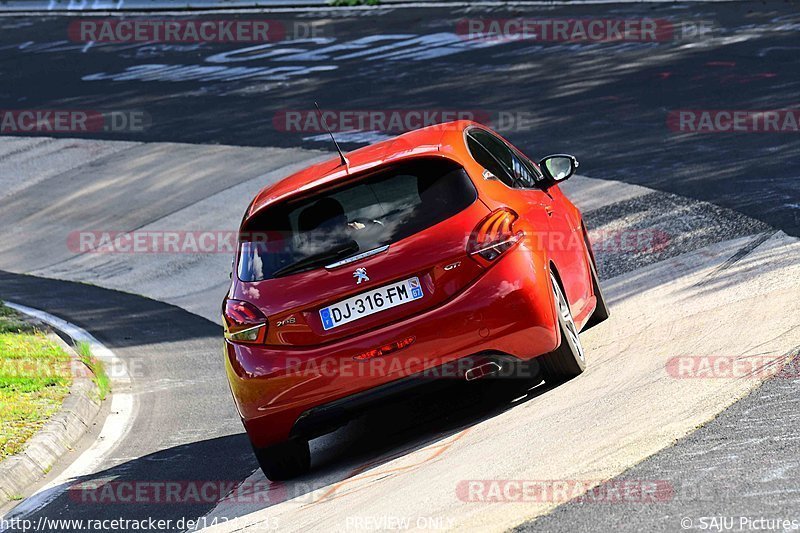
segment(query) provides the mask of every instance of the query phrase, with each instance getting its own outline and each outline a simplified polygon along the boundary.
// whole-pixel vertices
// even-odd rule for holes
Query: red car
[[[417,130],[315,165],[263,189],[250,204],[242,221],[232,284],[223,304],[227,373],[234,400],[261,467],[268,479],[287,479],[310,469],[309,439],[333,431],[361,411],[387,398],[396,398],[431,378],[477,379],[533,360],[546,381],[560,382],[582,373],[586,363],[578,332],[608,317],[581,213],[561,192],[557,183],[570,177],[579,163],[570,155],[552,155],[536,164],[492,130],[474,122],[458,121]]]

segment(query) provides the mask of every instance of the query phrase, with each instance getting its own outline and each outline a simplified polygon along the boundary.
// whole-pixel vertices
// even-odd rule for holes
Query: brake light
[[[518,219],[518,215],[512,210],[505,208],[501,208],[491,213],[479,223],[473,231],[468,242],[467,251],[472,256],[478,256],[491,263],[521,240],[524,234],[522,231],[514,232],[513,223]]]
[[[398,341],[391,342],[378,348],[373,349],[355,356],[354,359],[359,360],[368,360],[377,357],[387,355],[407,347],[415,342],[415,337],[412,336]]]
[[[267,325],[267,319],[261,311],[254,305],[244,301],[229,299],[224,302],[223,315],[223,320],[224,334],[225,338],[233,342],[246,343],[263,343],[266,337]]]

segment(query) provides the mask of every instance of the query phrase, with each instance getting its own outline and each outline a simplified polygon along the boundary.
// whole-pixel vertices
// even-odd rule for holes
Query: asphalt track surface
[[[765,383],[750,396],[736,403],[713,421],[670,448],[635,466],[604,486],[618,489],[623,483],[641,480],[669,480],[675,492],[669,501],[597,504],[589,500],[567,503],[548,515],[514,530],[518,532],[564,532],[580,530],[611,531],[672,531],[697,529],[706,530],[733,523],[733,530],[746,530],[750,526],[741,524],[742,517],[757,523],[762,518],[769,520],[797,519],[797,478],[800,466],[796,432],[786,430],[800,425],[797,389],[799,382],[796,363],[793,371],[785,371]]]
[[[800,19],[795,2],[726,2],[517,7],[513,9],[439,8],[320,11],[258,15],[280,20],[291,37],[295,22],[305,23],[298,32],[315,30],[318,40],[278,41],[251,50],[251,44],[88,44],[68,39],[69,22],[85,17],[13,17],[0,19],[0,104],[5,108],[88,109],[108,111],[140,110],[147,114],[149,126],[144,132],[98,134],[100,138],[263,146],[328,148],[327,139],[319,134],[286,132],[275,124],[276,115],[286,110],[309,110],[316,99],[325,110],[485,110],[502,130],[500,113],[527,117],[506,130],[508,138],[531,154],[572,152],[583,162],[585,175],[634,183],[729,207],[794,235],[800,235],[800,142],[796,133],[744,133],[676,134],[667,127],[668,112],[681,109],[764,110],[797,108],[800,89],[797,30]],[[525,41],[470,41],[457,32],[458,21],[467,18],[505,18],[514,16],[558,18],[579,17],[629,18],[652,17],[670,21],[676,29],[672,40],[653,43],[548,43]],[[359,136],[342,136],[346,146],[353,146]],[[693,27],[709,30],[701,36],[692,36]]]
[[[97,471],[77,481],[153,482],[167,481],[240,483],[244,478],[262,483],[258,502],[185,504],[170,503],[97,505],[83,499],[83,492],[71,482],[67,492],[30,517],[85,519],[153,517],[163,519],[197,518],[213,511],[212,517],[234,517],[280,505],[296,494],[303,502],[311,492],[327,486],[361,483],[354,474],[366,469],[367,479],[393,467],[393,463],[448,442],[471,428],[501,427],[512,421],[530,426],[564,395],[580,398],[587,392],[570,393],[563,387],[550,391],[535,388],[527,407],[537,415],[525,423],[524,405],[512,408],[517,392],[480,383],[474,388],[455,383],[441,392],[380,409],[334,435],[314,442],[314,472],[297,483],[265,487],[263,477],[251,474],[256,467],[231,406],[220,363],[219,326],[180,309],[134,295],[81,284],[4,274],[0,284],[0,297],[41,308],[86,328],[129,363],[133,377],[133,393],[138,403],[133,429]],[[608,287],[613,300],[630,298],[638,289],[652,291],[674,277],[692,251],[713,257],[707,246],[721,240],[740,242],[734,249],[775,232],[766,226],[734,212],[646,190],[576,178],[568,183],[572,197],[583,206],[589,225],[595,228],[669,228],[679,216],[679,227],[692,238],[675,238],[658,254],[606,254],[598,249],[602,271],[618,276],[628,273],[636,277]],[[98,159],[17,192],[1,204],[27,206],[27,210],[10,210],[8,217],[20,216],[23,234],[33,236],[41,219],[36,217],[38,189],[57,190],[66,182],[75,184],[78,199],[82,190],[94,191],[115,168],[130,167],[119,154],[127,150],[132,160],[149,159],[149,165],[139,165],[137,179],[159,166],[158,154],[176,163],[194,155],[194,146],[125,146],[109,157]],[[79,200],[51,215],[54,226],[67,224],[81,213]],[[218,147],[243,166],[245,185],[249,184],[246,149]],[[80,263],[72,276],[109,285],[114,277],[90,277],[94,267]],[[48,242],[40,231],[35,241],[43,249],[62,252],[63,243],[54,231]],[[128,257],[102,259],[108,272],[131,263]],[[780,267],[761,258],[744,268],[774,271]],[[764,278],[764,285],[791,284],[791,274]],[[73,151],[109,153],[92,142],[81,148],[69,141]],[[30,140],[27,154],[35,161],[40,154],[41,140]],[[198,194],[214,194],[214,185],[201,181],[194,184]],[[13,264],[14,246],[5,247],[3,264]],[[131,201],[151,205],[148,194],[131,194]],[[450,481],[432,495],[452,496]],[[207,290],[205,299],[216,307],[220,295]],[[724,271],[714,287],[733,284]],[[16,247],[21,255],[32,253],[23,240]],[[668,332],[690,345],[694,343],[691,336]],[[142,222],[135,217],[120,220],[136,228]],[[590,373],[612,368],[609,363],[594,366]],[[739,290],[745,294],[760,289],[752,284]],[[603,330],[597,329],[593,338],[602,344]],[[195,211],[205,211],[203,201],[192,204]],[[635,276],[648,265],[658,270]],[[617,306],[620,319],[631,309]],[[6,218],[4,208],[2,223],[13,227],[14,221]],[[169,203],[159,208],[168,211],[177,208]],[[600,357],[603,350],[592,350],[592,358]],[[344,522],[334,519],[329,525],[341,527]],[[280,523],[292,530],[290,523],[283,516]],[[646,352],[632,351],[634,361]],[[586,388],[585,379],[571,385]],[[620,371],[614,371],[615,381],[621,380]],[[633,387],[633,400],[641,397]],[[215,256],[223,265],[226,257]],[[752,341],[744,336],[742,346]],[[619,339],[631,337],[620,332]]]
[[[59,17],[2,18],[0,108],[142,109],[152,120],[145,132],[86,135],[109,139],[327,148],[315,133],[277,132],[272,116],[285,109],[308,109],[315,98],[327,109],[480,109],[533,112],[534,127],[506,132],[506,137],[532,153],[573,152],[581,159],[584,174],[638,184],[727,207],[795,235],[800,232],[797,134],[736,134],[676,135],[666,128],[666,113],[673,109],[776,109],[797,107],[798,16],[793,4],[731,4],[720,5],[576,7],[513,11],[514,15],[546,16],[595,15],[601,11],[619,17],[642,15],[713,21],[712,39],[652,45],[582,45],[513,43],[462,49],[435,58],[425,57],[425,46],[412,42],[392,51],[404,54],[344,59],[339,52],[290,61],[299,75],[265,80],[108,81],[84,79],[112,75],[141,64],[210,65],[208,57],[240,46],[86,46],[64,42],[67,20]],[[137,418],[133,433],[149,436],[141,441],[127,441],[103,475],[121,480],[219,480],[221,471],[233,482],[246,478],[256,467],[222,381],[206,377],[223,375],[218,351],[221,328],[181,309],[141,297],[95,287],[5,273],[0,276],[0,297],[49,311],[83,327],[122,356],[141,361],[144,379],[153,364],[167,370],[163,382],[140,382],[141,407],[153,416]],[[785,413],[770,427],[752,425],[752,432],[772,430],[777,441],[797,427],[788,401],[796,381],[772,381],[675,448],[639,465],[638,479],[651,479],[666,472],[685,473],[689,458],[701,452],[722,470],[727,456],[718,452],[720,434],[735,443],[744,409],[752,421],[778,394]],[[280,19],[321,18],[335,42],[351,42],[369,35],[405,35],[405,39],[454,31],[456,21],[465,16],[506,16],[506,11],[430,9],[324,16],[281,14]],[[447,414],[419,422],[420,409],[394,408],[372,420],[378,434],[386,417],[405,417],[409,435],[432,434],[472,424],[504,407],[510,398],[488,389]],[[604,529],[624,522],[629,530],[655,524],[665,508],[586,507],[570,504],[532,526],[545,530],[566,529],[577,523]],[[66,493],[46,509],[48,518],[114,516],[179,518],[206,514],[213,504],[104,507],[79,504]],[[357,440],[353,455],[369,456],[395,448],[398,438],[394,423],[388,437]],[[731,483],[747,484],[749,469],[736,476],[714,475],[709,491]],[[262,67],[288,66],[269,58],[252,58],[235,66]],[[749,221],[733,236],[765,230]],[[782,447],[787,460],[797,449],[790,439]],[[786,494],[795,489],[790,471],[784,473]],[[675,522],[661,522],[665,530],[676,530]],[[686,514],[692,517],[708,511],[708,506]],[[311,72],[303,69],[320,66],[333,68]],[[307,52],[315,46],[304,44],[297,47]],[[741,501],[733,494],[731,507]]]

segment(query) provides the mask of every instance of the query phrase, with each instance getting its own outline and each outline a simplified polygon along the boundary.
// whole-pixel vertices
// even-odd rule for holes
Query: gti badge
[[[365,281],[369,281],[370,279],[368,276],[365,268],[359,268],[354,271],[353,276],[357,280],[357,284],[360,284]]]

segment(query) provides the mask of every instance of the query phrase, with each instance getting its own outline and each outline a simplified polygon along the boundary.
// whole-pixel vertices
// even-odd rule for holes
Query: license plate
[[[423,292],[420,282],[416,276],[403,281],[375,289],[358,295],[324,308],[319,311],[323,327],[326,331],[370,315],[422,298]]]

